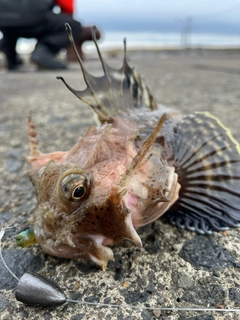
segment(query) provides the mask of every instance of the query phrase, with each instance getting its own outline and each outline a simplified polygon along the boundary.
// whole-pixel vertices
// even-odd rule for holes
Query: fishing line
[[[203,312],[207,311],[226,312],[240,312],[240,309],[227,309],[207,308],[178,308],[172,307],[174,308],[168,307],[155,307],[137,306],[127,305],[109,304],[99,303],[82,301],[76,300],[67,299],[68,302],[79,304],[94,305],[92,306],[107,307],[115,308],[128,309],[147,310],[170,311],[199,311]]]
[[[6,230],[11,229],[17,229],[14,227],[8,227],[0,230],[0,257],[5,267],[9,272],[18,282],[16,293],[16,299],[26,304],[31,306],[42,307],[51,307],[60,305],[66,302],[82,305],[85,305],[99,307],[106,307],[122,309],[147,310],[170,311],[187,311],[210,312],[240,312],[240,309],[236,308],[203,308],[159,307],[136,306],[132,305],[120,304],[110,304],[94,302],[90,302],[70,299],[67,298],[61,288],[55,283],[43,276],[29,272],[24,273],[24,275],[19,279],[10,269],[7,265],[2,255],[2,239],[4,235]]]
[[[4,235],[6,230],[11,229],[17,229],[14,227],[6,227],[5,229],[1,229],[0,232],[0,257],[5,267],[14,278],[18,281],[20,280],[10,269],[7,265],[2,255],[2,239]]]

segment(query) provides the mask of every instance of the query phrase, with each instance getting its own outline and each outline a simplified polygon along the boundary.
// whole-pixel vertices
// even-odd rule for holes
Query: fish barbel
[[[113,253],[109,246],[128,238],[137,245],[142,246],[141,239],[137,233],[136,228],[154,221],[165,213],[170,222],[181,228],[208,234],[212,232],[240,226],[240,163],[239,146],[227,128],[215,117],[207,112],[198,112],[182,117],[180,113],[157,104],[145,83],[136,70],[130,67],[127,61],[125,43],[123,65],[120,70],[113,69],[104,60],[96,42],[94,29],[93,37],[105,76],[95,77],[88,73],[77,53],[68,24],[66,27],[76,52],[87,88],[82,91],[75,90],[67,84],[63,78],[59,77],[76,96],[92,107],[100,122],[100,126],[92,126],[69,151],[43,154],[39,151],[35,129],[30,116],[29,121],[29,135],[31,154],[29,158],[31,180],[35,188],[38,202],[35,214],[34,234],[38,243],[48,253],[57,256],[71,258],[88,257],[105,269],[109,260],[113,260]]]

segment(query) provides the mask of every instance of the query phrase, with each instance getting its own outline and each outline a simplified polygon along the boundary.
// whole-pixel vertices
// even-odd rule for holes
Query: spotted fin
[[[240,227],[240,161],[239,146],[228,129],[224,127],[220,121],[209,113],[206,112],[202,113],[195,113],[184,117],[177,127],[174,145],[174,163],[181,187],[179,195],[179,199],[170,209],[166,215],[172,224],[176,224],[178,227],[199,232],[209,234],[214,230],[218,231],[222,230],[226,230],[230,227]]]
[[[119,114],[125,113],[132,109],[145,107],[151,110],[157,109],[157,105],[148,88],[139,74],[134,68],[130,68],[126,56],[126,41],[124,41],[124,56],[122,68],[118,70],[111,67],[106,63],[102,56],[97,43],[95,32],[97,28],[93,26],[92,35],[102,67],[104,75],[100,77],[96,77],[87,72],[81,59],[77,51],[72,35],[70,26],[66,23],[66,28],[71,42],[73,46],[80,65],[87,88],[81,91],[73,89],[62,77],[56,77],[61,80],[62,80],[69,90],[85,103],[91,106],[98,116],[101,122],[107,121],[108,123],[115,116]]]

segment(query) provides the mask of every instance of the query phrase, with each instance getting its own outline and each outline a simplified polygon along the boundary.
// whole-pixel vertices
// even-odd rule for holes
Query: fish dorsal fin
[[[157,104],[146,85],[137,71],[129,66],[126,56],[126,40],[124,40],[124,55],[123,66],[119,69],[114,69],[107,64],[103,58],[99,49],[96,39],[96,27],[92,27],[92,37],[95,44],[102,67],[104,75],[100,77],[96,77],[87,72],[79,55],[76,49],[70,26],[65,24],[67,31],[80,65],[87,88],[81,91],[73,89],[62,77],[57,77],[57,79],[61,79],[70,91],[76,95],[80,99],[87,104],[90,105],[97,114],[101,122],[110,121],[114,116],[129,112],[131,109],[140,108],[146,108],[153,110],[157,108]]]
[[[28,134],[30,150],[30,157],[36,157],[40,155],[41,153],[38,148],[38,144],[36,128],[32,120],[32,116],[31,111],[28,118]]]
[[[218,231],[240,226],[240,161],[239,146],[236,140],[232,136],[229,130],[216,118],[206,111],[202,113],[198,112],[184,117],[176,129],[176,134],[174,144],[175,165],[181,187],[179,194],[179,198],[172,208],[166,214],[172,223],[184,228],[202,233],[211,233],[212,229]]]

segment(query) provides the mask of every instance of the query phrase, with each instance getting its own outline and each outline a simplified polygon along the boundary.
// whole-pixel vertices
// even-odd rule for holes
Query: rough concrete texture
[[[113,247],[116,262],[110,262],[105,273],[91,261],[73,261],[52,257],[46,254],[36,245],[26,249],[17,248],[14,239],[14,232],[8,232],[3,239],[4,246],[3,255],[10,268],[20,277],[26,270],[37,272],[57,282],[68,297],[82,301],[159,307],[232,308],[240,308],[240,253],[239,249],[240,231],[236,229],[207,236],[201,236],[191,232],[179,230],[161,219],[139,230],[144,245],[141,250],[127,241]],[[13,225],[20,230],[27,226],[35,208],[36,202],[31,184],[28,177],[28,164],[26,158],[29,153],[27,133],[27,118],[31,109],[35,125],[40,135],[40,147],[43,152],[69,149],[94,121],[92,111],[65,88],[61,82],[56,80],[56,75],[62,75],[74,88],[84,89],[84,84],[78,64],[72,64],[67,72],[7,72],[3,69],[0,70],[0,110],[0,174],[1,178],[0,201],[1,208],[0,219],[1,226]],[[186,114],[196,111],[209,111],[220,118],[226,126],[230,127],[236,138],[240,140],[239,128],[240,110],[240,55],[217,52],[192,52],[173,53],[148,51],[150,52],[129,52],[130,65],[136,66],[145,79],[157,100]],[[5,320],[12,319],[116,319],[120,320],[141,319],[187,320],[240,319],[240,313],[222,313],[203,311],[166,311],[105,308],[67,303],[59,307],[46,309],[28,307],[15,300],[14,293],[17,282],[5,269],[0,261],[0,318]],[[85,62],[88,70],[96,75],[102,74],[99,62],[93,59]],[[108,56],[108,62],[115,67],[121,65],[122,54]]]

